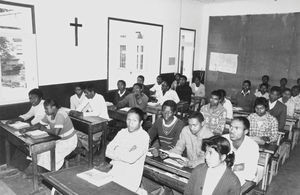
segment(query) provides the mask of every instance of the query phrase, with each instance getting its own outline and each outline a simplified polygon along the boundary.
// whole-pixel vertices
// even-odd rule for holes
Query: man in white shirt
[[[172,100],[177,104],[180,100],[178,96],[177,92],[171,89],[170,88],[170,84],[168,82],[164,81],[163,81],[161,85],[162,85],[161,90],[162,88],[162,95],[161,97],[156,100],[158,100],[157,103],[161,105],[166,101],[168,100]]]
[[[222,89],[217,90],[220,92],[222,96],[221,95],[221,99],[220,102],[225,109],[227,114],[226,118],[228,119],[232,119],[233,117],[233,107],[231,101],[229,101],[226,97],[226,91]]]
[[[77,86],[76,84],[74,90],[75,94],[70,97],[70,109],[72,110],[76,110],[85,100],[86,102],[86,97],[83,93],[83,88],[79,83]]]
[[[30,102],[32,106],[28,112],[22,115],[21,115],[17,118],[7,121],[7,124],[11,124],[16,122],[19,121],[26,121],[33,117],[32,121],[31,119],[31,124],[33,125],[37,124],[43,119],[45,115],[45,111],[43,103],[44,103],[44,100],[42,100],[43,96],[43,95],[42,91],[36,88],[37,89],[33,89],[28,93]]]
[[[162,95],[162,80],[163,82],[161,75],[158,75],[156,79],[157,83],[156,82],[152,88],[150,88],[150,92],[152,95],[152,92],[155,96],[155,98],[159,99]]]
[[[232,169],[239,179],[242,186],[248,181],[252,181],[255,179],[258,165],[259,153],[259,147],[257,143],[246,135],[248,132],[250,125],[249,120],[244,117],[235,117],[231,123],[231,127],[228,134],[223,136],[230,142],[231,146],[231,152],[234,152],[235,158],[234,164]]]
[[[286,88],[283,90],[282,97],[277,100],[283,103],[287,106],[287,116],[292,117],[294,117],[295,107],[295,102],[291,95],[291,90],[288,88]]]
[[[146,131],[142,129],[143,116],[144,114],[142,110],[138,108],[131,108],[128,112],[126,121],[127,127],[126,129],[122,129],[108,145],[106,151],[106,157],[107,157],[113,160],[109,163],[114,167],[107,173],[113,175],[114,181],[117,183],[134,192],[137,192],[142,178],[143,171],[146,154],[148,150],[149,136]]]

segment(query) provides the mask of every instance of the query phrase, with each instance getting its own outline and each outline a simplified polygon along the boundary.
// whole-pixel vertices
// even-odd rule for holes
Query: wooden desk
[[[24,152],[27,156],[31,156],[33,165],[33,185],[34,191],[38,190],[38,181],[37,160],[37,155],[44,152],[49,151],[50,151],[51,159],[51,171],[55,170],[55,148],[56,140],[61,139],[57,136],[54,136],[50,135],[47,137],[38,139],[34,139],[28,136],[16,136],[15,134],[18,130],[0,122],[0,136],[4,137],[5,141],[6,161],[7,166],[10,166],[10,159],[11,161],[10,152],[10,144],[12,144],[16,146],[20,151]]]
[[[70,116],[72,122],[75,129],[84,133],[88,135],[88,148],[89,146],[88,161],[89,167],[93,167],[93,134],[103,131],[102,138],[101,155],[100,159],[104,161],[105,157],[106,141],[107,133],[108,129],[107,124],[107,120],[100,117],[94,116],[82,117],[78,117]]]
[[[46,181],[57,190],[61,193],[65,195],[97,195],[101,194],[106,195],[132,195],[137,194],[129,190],[114,182],[111,182],[102,186],[98,187],[76,176],[76,174],[86,171],[90,169],[88,166],[76,166],[78,167],[74,167],[66,169],[61,170],[56,172],[48,173],[42,175],[45,181]]]
[[[176,190],[180,192],[184,192],[185,185],[186,185],[191,174],[192,169],[188,168],[179,168],[167,163],[163,162],[163,160],[159,157],[146,157],[144,168],[144,172],[143,173],[144,177],[149,178],[149,179]]]

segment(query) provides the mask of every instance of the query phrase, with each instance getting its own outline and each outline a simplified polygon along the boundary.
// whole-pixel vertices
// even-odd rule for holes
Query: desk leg
[[[102,136],[101,145],[100,160],[103,162],[105,162],[105,154],[107,143],[107,141],[108,127],[107,123],[101,128],[103,128],[102,132],[103,130]]]
[[[88,138],[88,145],[89,149],[88,158],[88,166],[91,168],[93,165],[93,137],[92,130],[91,128],[93,127],[89,127]]]
[[[56,162],[55,155],[55,147],[53,147],[50,151],[51,166],[51,171],[55,171]]]
[[[5,140],[5,145],[6,159],[6,163],[8,168],[10,165],[11,158],[10,153],[10,144],[8,140],[7,139],[6,137]]]
[[[37,163],[37,154],[35,153],[33,154],[32,155],[33,171],[33,185],[34,191],[37,191],[38,189],[38,178]]]

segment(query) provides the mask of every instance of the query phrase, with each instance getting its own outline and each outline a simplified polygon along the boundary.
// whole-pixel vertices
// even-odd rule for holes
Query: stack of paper
[[[90,169],[92,170],[87,171],[77,174],[77,176],[87,181],[92,184],[97,186],[98,187],[99,187],[108,183],[112,181],[113,181],[113,176],[107,173],[99,171],[100,170],[94,169]]]
[[[34,139],[36,139],[43,138],[49,136],[49,134],[47,132],[39,130],[36,130],[27,132],[25,133]]]
[[[28,123],[23,122],[19,121],[16,122],[12,124],[10,124],[8,125],[16,129],[21,129],[30,127],[30,124]]]

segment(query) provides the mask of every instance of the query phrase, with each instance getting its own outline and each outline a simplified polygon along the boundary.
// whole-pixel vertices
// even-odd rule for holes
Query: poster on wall
[[[108,33],[109,31],[108,40],[108,89],[112,90],[116,89],[118,80],[122,80],[126,81],[127,87],[131,87],[136,81],[138,75],[143,75],[145,78],[145,84],[152,84],[156,80],[156,76],[160,74],[161,60],[162,37],[163,27],[162,25],[146,23],[138,21],[124,20],[123,19],[109,18],[108,21]]]
[[[211,52],[210,55],[209,71],[216,71],[223,72],[227,73],[236,74],[237,70],[238,62],[238,55],[236,54],[229,54],[223,53]]]
[[[4,2],[0,2],[0,80],[0,104],[7,104],[28,101],[28,92],[29,90],[38,86],[37,75],[37,64],[36,47],[35,28],[32,15],[33,11],[33,6],[27,5]]]

